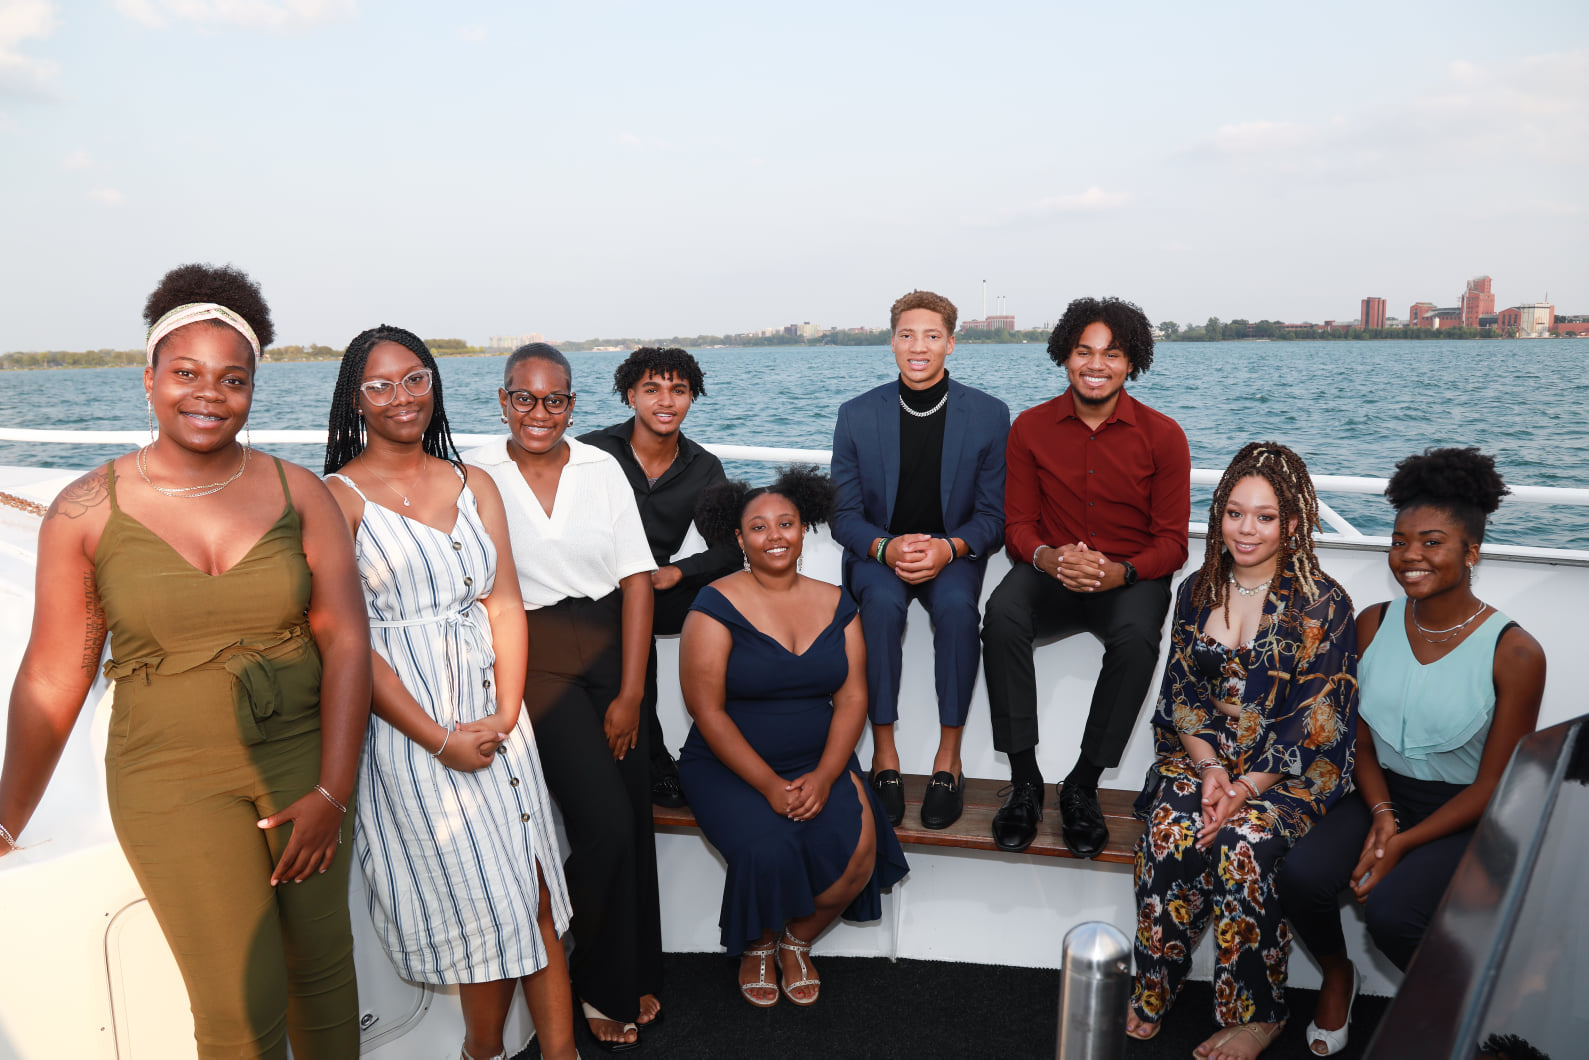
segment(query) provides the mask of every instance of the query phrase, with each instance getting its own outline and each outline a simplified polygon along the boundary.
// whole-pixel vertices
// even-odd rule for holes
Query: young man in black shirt
[[[719,460],[683,434],[681,428],[695,398],[705,395],[704,374],[693,356],[681,348],[640,347],[615,370],[613,391],[636,413],[630,420],[582,435],[579,439],[616,457],[632,487],[657,569],[651,576],[654,593],[653,635],[677,634],[699,588],[740,567],[740,553],[733,543],[673,560],[691,527],[698,497],[706,487],[727,480]],[[657,714],[657,653],[653,642],[648,663],[641,721],[650,730],[652,792],[654,803],[674,807],[685,805],[674,759],[668,751]]]

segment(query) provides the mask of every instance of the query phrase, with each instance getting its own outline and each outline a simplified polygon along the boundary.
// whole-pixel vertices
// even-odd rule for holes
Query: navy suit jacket
[[[887,536],[898,487],[901,467],[898,382],[896,378],[843,404],[837,413],[831,470],[838,497],[831,525],[832,535],[846,550],[845,563],[867,559],[874,539]],[[1003,543],[1005,452],[1011,417],[1005,404],[993,396],[950,379],[941,466],[940,492],[946,537],[964,539],[973,560],[980,562]]]

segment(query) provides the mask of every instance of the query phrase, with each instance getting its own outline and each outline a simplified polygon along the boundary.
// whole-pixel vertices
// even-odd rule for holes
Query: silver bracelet
[[[347,810],[347,806],[332,796],[326,788],[317,783],[314,788],[318,792],[329,802],[342,813],[346,814]]]
[[[0,839],[3,839],[10,849],[14,851],[21,848],[10,832],[2,825],[0,825]]]
[[[437,759],[444,751],[450,738],[451,733],[454,729],[446,728],[443,743],[435,752],[431,752],[430,756]]]
[[[1050,546],[1042,545],[1040,544],[1034,551],[1031,558],[1031,564],[1034,568],[1044,573],[1038,563],[1037,558],[1042,549]]]
[[[1251,793],[1251,799],[1256,799],[1260,797],[1260,793],[1253,783],[1244,775],[1235,778],[1237,782],[1245,786]]]

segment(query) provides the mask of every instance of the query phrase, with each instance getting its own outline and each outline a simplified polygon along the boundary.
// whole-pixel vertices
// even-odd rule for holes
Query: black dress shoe
[[[940,771],[933,774],[927,786],[921,808],[921,820],[923,827],[930,829],[944,829],[954,824],[963,812],[963,773],[958,777],[946,771]]]
[[[1098,802],[1096,787],[1073,784],[1061,784],[1058,799],[1062,822],[1062,837],[1067,847],[1076,857],[1090,859],[1101,853],[1108,841],[1109,833]]]
[[[897,770],[889,769],[876,772],[871,779],[871,784],[891,825],[897,827],[902,823],[905,807],[905,800],[902,777]]]
[[[682,808],[687,804],[678,775],[677,765],[669,754],[665,752],[652,758],[650,766],[651,782],[651,796],[653,804],[671,808]]]
[[[992,834],[999,849],[1011,852],[1024,851],[1036,837],[1038,823],[1042,820],[1043,786],[1035,783],[1011,783],[1008,797],[993,819]]]

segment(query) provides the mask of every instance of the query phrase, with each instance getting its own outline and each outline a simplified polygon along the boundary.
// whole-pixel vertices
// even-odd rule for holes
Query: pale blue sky
[[[1361,296],[1382,294],[1397,317],[1416,299],[1452,305],[1469,275],[1491,273],[1500,306],[1551,296],[1561,313],[1589,311],[1589,8],[1580,2],[1549,3],[901,4],[575,4],[331,0],[0,0],[0,351],[139,346],[141,302],[163,270],[186,260],[232,261],[262,282],[283,342],[342,344],[383,320],[440,338],[540,331],[551,338],[737,331],[790,323],[886,326],[888,303],[911,287],[935,288],[979,316],[983,278],[1025,327],[1051,320],[1076,295],[1114,293],[1138,301],[1155,320],[1355,318]]]

